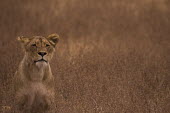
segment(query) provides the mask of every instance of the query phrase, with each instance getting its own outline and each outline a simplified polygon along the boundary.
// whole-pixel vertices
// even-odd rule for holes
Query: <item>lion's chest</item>
[[[40,70],[33,70],[33,71],[30,75],[31,80],[34,81],[42,81],[44,76],[44,70],[42,69]]]

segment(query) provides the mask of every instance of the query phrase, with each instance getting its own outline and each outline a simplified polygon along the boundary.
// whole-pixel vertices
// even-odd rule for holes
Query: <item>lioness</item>
[[[30,37],[32,38],[24,37],[18,37],[18,40],[21,42],[24,49],[25,53],[24,57],[19,66],[19,68],[14,77],[14,87],[16,94],[16,104],[20,110],[24,113],[42,113],[47,112],[51,110],[51,106],[54,105],[54,78],[51,71],[50,65],[49,63],[54,53],[56,44],[57,44],[59,40],[59,36],[57,34],[53,34],[46,37],[38,36]]]

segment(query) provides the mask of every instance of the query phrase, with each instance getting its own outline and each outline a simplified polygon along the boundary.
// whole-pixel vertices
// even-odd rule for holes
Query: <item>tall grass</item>
[[[2,106],[13,106],[13,86],[12,79],[17,68],[24,54],[19,44],[16,40],[16,37],[22,35],[26,36],[39,35],[47,35],[56,32],[60,35],[61,39],[56,49],[56,53],[51,64],[52,70],[55,77],[56,85],[56,113],[168,113],[170,106],[170,85],[169,80],[170,66],[169,62],[170,40],[170,35],[169,31],[170,27],[169,4],[170,4],[168,0],[145,0],[141,1],[131,0],[103,0],[89,0],[85,1],[75,0],[65,0],[61,1],[57,0],[45,1],[35,0],[23,1],[17,0],[13,1],[9,0],[4,0],[0,2],[1,9],[0,12],[1,16],[0,20],[1,24],[0,29],[1,36],[0,47],[0,51],[1,55],[0,60],[0,85],[1,89],[0,94],[0,112],[12,112],[12,109],[6,109]]]

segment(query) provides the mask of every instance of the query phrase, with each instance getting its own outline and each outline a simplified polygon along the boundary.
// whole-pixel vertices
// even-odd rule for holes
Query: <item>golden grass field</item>
[[[17,36],[28,36],[39,35],[46,36],[52,33],[58,33],[61,38],[56,49],[56,53],[51,63],[52,70],[56,80],[56,109],[56,113],[170,113],[170,2],[167,0],[86,0],[31,0],[27,1],[21,0],[1,0],[0,3],[1,10],[0,11],[0,51],[1,55],[0,60],[0,113],[12,113],[14,97],[12,78],[20,62],[24,55],[19,42],[16,41]]]

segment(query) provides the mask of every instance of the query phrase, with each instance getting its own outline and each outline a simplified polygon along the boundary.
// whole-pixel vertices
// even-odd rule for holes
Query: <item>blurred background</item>
[[[0,111],[4,113],[12,112],[13,104],[12,104],[14,95],[12,79],[24,54],[19,43],[16,39],[19,36],[27,36],[29,37],[37,35],[46,36],[53,33],[58,33],[60,36],[60,41],[56,49],[56,53],[51,64],[52,70],[56,80],[56,113],[169,113],[170,109],[170,51],[170,0],[83,0],[1,0],[0,3],[1,10],[0,11],[0,51],[1,55],[0,60]],[[4,106],[9,106],[10,109],[2,107]]]

